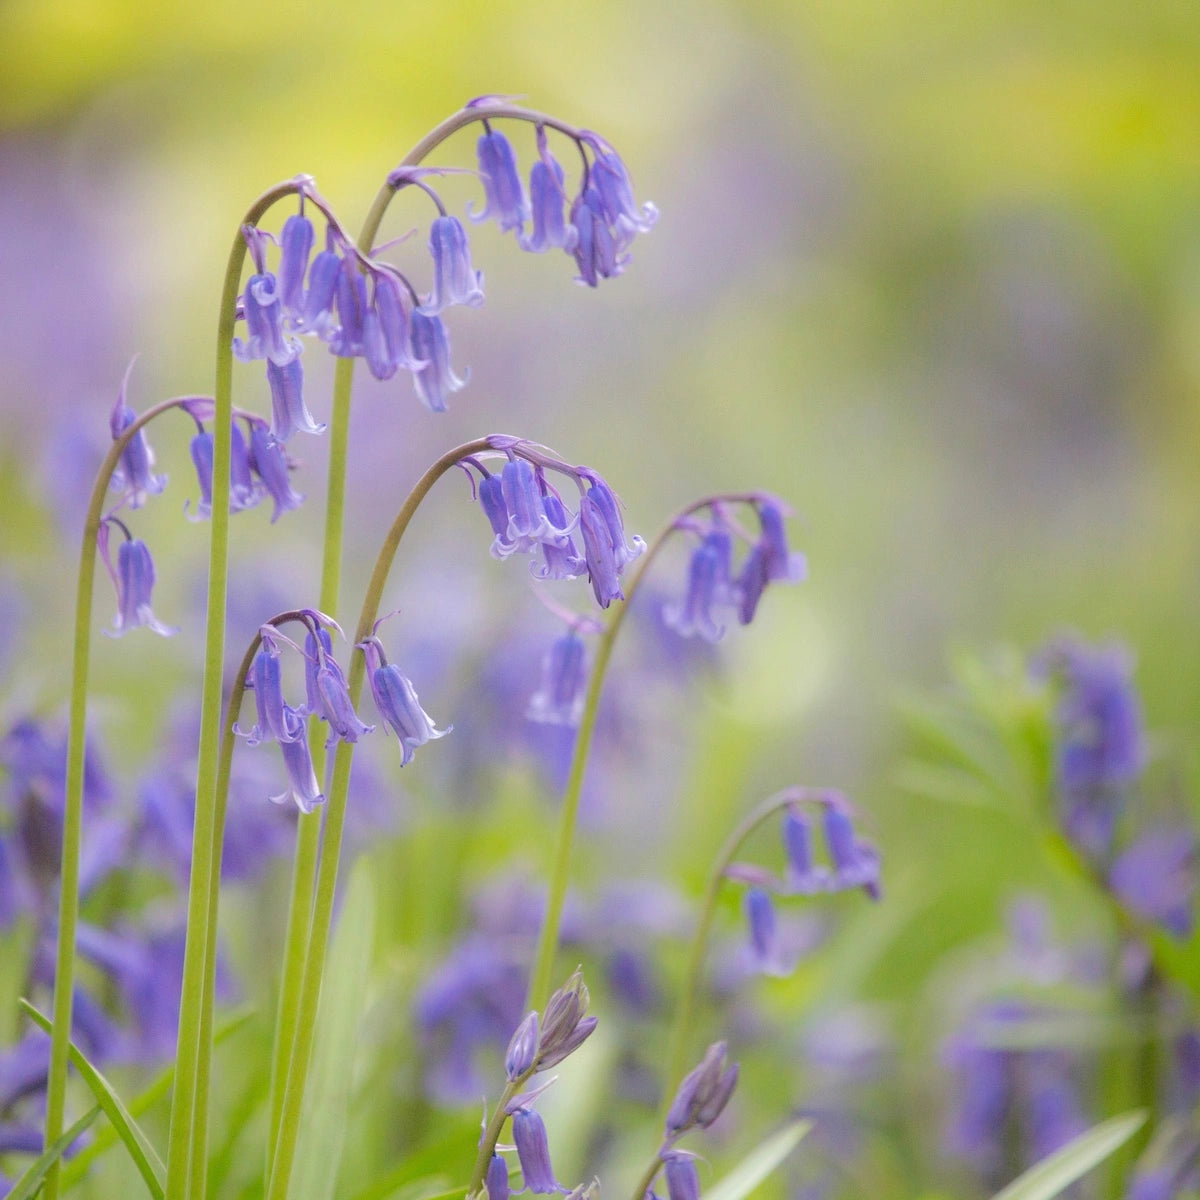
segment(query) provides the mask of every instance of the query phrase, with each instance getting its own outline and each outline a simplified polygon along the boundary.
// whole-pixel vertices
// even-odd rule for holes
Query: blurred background
[[[159,5],[8,0],[0,8],[0,661],[3,722],[62,713],[78,529],[121,377],[136,353],[128,399],[139,411],[169,395],[210,392],[218,291],[241,214],[268,185],[306,171],[353,231],[386,174],[430,127],[475,94],[503,93],[605,135],[662,215],[621,278],[581,289],[569,258],[523,254],[491,225],[470,233],[488,302],[451,319],[454,363],[472,374],[444,417],[425,412],[403,373],[384,385],[356,373],[345,621],[351,623],[375,547],[412,480],[445,447],[490,431],[524,435],[598,468],[623,498],[629,527],[649,538],[675,508],[709,491],[763,487],[787,498],[811,580],[770,594],[753,626],[718,646],[719,665],[673,691],[639,679],[631,650],[614,663],[609,770],[596,786],[582,882],[599,886],[619,845],[626,870],[659,878],[665,862],[693,895],[730,820],[763,795],[792,782],[841,788],[853,796],[886,861],[884,903],[847,905],[834,947],[802,979],[767,983],[769,1010],[841,1017],[843,1041],[868,1053],[887,1043],[919,1095],[932,1094],[949,963],[1002,931],[1013,897],[1036,890],[1076,938],[1105,931],[1084,889],[1031,847],[1027,828],[998,805],[960,805],[911,769],[913,713],[985,676],[987,696],[1042,709],[1019,681],[1025,656],[1062,630],[1130,647],[1151,735],[1147,790],[1174,809],[1195,806],[1200,698],[1200,485],[1200,16],[1185,3],[753,3],[392,3]],[[437,491],[390,586],[395,648],[437,721],[458,724],[500,647],[533,668],[557,629],[516,570],[487,557],[488,531],[460,479]],[[171,642],[140,636],[95,645],[94,715],[117,777],[132,780],[198,677],[207,528],[179,519],[196,486],[187,456],[188,422],[168,418],[152,436],[170,489],[135,517],[158,562],[157,615],[185,631]],[[306,507],[270,526],[265,508],[237,518],[229,652],[234,655],[271,611],[316,601],[324,444],[296,438]],[[488,789],[445,766],[406,773],[406,790],[443,797],[534,875],[548,852],[532,840],[552,801],[525,811],[520,771]],[[937,1123],[896,1136],[876,1179],[939,1187]],[[421,260],[428,203],[414,193],[393,204],[383,237],[422,228],[395,260]],[[314,346],[306,356],[308,405],[325,421],[333,359]],[[236,369],[237,403],[269,411],[260,369]],[[463,890],[492,869],[484,842],[461,856]],[[442,191],[454,212],[479,195],[473,178],[447,177]],[[438,164],[474,166],[472,133],[439,150]],[[761,1072],[762,1111],[799,1100]],[[655,578],[665,597],[682,588],[683,552]],[[532,135],[511,131],[522,165],[532,161]],[[814,1072],[812,1052],[790,1039],[798,1071]],[[457,755],[493,753],[473,732]],[[100,579],[96,621],[108,622],[110,598]],[[900,1127],[897,1105],[878,1124]]]

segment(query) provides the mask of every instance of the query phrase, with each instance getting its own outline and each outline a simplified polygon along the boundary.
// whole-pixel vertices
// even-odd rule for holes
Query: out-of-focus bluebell
[[[1116,895],[1136,914],[1161,926],[1178,938],[1186,938],[1193,931],[1198,872],[1197,839],[1193,830],[1183,827],[1164,826],[1141,833],[1117,856],[1110,871],[1109,882]]]

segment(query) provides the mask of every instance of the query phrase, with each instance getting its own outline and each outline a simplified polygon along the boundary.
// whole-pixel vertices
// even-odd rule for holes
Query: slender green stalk
[[[649,1164],[632,1192],[632,1196],[637,1200],[643,1200],[652,1186],[656,1177],[662,1169],[664,1164],[657,1154]]]
[[[812,797],[814,793],[807,789],[792,787],[770,796],[743,818],[730,834],[715,859],[703,899],[699,918],[690,945],[683,986],[668,1045],[664,1095],[664,1119],[672,1101],[674,1088],[683,1077],[688,1043],[696,1000],[700,991],[709,938],[718,898],[727,870],[747,838],[763,823],[787,805]]]
[[[626,601],[610,610],[606,624],[600,635],[573,749],[568,779],[564,789],[554,851],[545,913],[539,935],[526,1001],[526,1009],[541,1009],[549,995],[559,931],[570,871],[570,862],[580,799],[593,739],[602,688],[617,636],[642,579],[670,536],[689,515],[714,504],[752,502],[760,498],[755,493],[730,493],[701,500],[678,511],[650,544],[637,569],[625,585]]]
[[[168,1150],[166,1194],[169,1200],[188,1200],[192,1158],[206,1155],[206,1145],[196,1143],[195,1107],[198,1085],[207,1095],[212,1046],[202,1035],[209,913],[217,910],[211,894],[219,887],[219,873],[214,870],[217,759],[219,751],[229,538],[229,503],[232,427],[232,342],[236,319],[236,303],[246,251],[241,227],[255,225],[277,201],[300,190],[302,183],[294,179],[271,188],[252,205],[233,240],[224,280],[217,325],[213,469],[205,651],[192,856],[187,917],[187,932]],[[206,1134],[207,1120],[203,1121],[199,1133]]]
[[[282,1200],[287,1195],[300,1125],[306,1080],[315,1036],[321,986],[336,888],[354,744],[340,742],[335,753],[333,776],[326,803],[325,829],[314,900],[312,922],[293,1043],[267,1194],[268,1200]],[[438,478],[464,459],[491,449],[490,438],[481,438],[461,445],[443,455],[429,468],[410,492],[385,538],[368,585],[354,639],[356,644],[371,636],[390,570],[402,538],[419,506]],[[353,705],[360,701],[365,675],[365,659],[361,651],[353,656],[347,683]]]
[[[62,1135],[73,996],[76,934],[79,902],[79,865],[81,841],[86,731],[86,705],[90,662],[91,622],[97,543],[105,497],[122,453],[130,441],[155,417],[194,398],[175,398],[153,406],[132,422],[112,444],[96,476],[85,519],[77,576],[62,848],[51,1055],[48,1082],[45,1146],[52,1145]],[[59,1166],[57,1162],[47,1172],[44,1195],[53,1200],[59,1192]]]

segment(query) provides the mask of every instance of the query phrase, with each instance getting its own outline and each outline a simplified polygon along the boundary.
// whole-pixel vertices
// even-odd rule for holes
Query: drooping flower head
[[[390,726],[400,740],[402,752],[402,766],[411,762],[416,748],[444,736],[452,730],[452,726],[439,731],[421,706],[413,685],[400,671],[396,665],[388,663],[381,643],[377,637],[373,636],[358,645],[366,657],[370,684],[377,710],[386,725]]]
[[[542,723],[577,727],[582,712],[587,679],[587,663],[584,643],[577,630],[573,628],[555,640],[544,659],[541,685],[531,698],[526,712],[527,718]]]
[[[110,487],[125,494],[125,504],[134,509],[141,507],[149,496],[160,494],[166,486],[167,476],[153,474],[155,458],[143,429],[139,429],[129,440],[121,453],[118,468],[113,472]],[[110,418],[110,431],[114,442],[136,421],[136,414],[126,401],[128,382],[133,366],[132,360],[127,369]]]
[[[101,524],[97,536],[100,553],[117,590],[118,611],[111,629],[103,631],[110,637],[119,637],[135,628],[145,627],[162,636],[171,636],[179,631],[177,627],[166,626],[157,619],[152,608],[152,592],[156,579],[155,568],[148,547],[139,539],[135,539],[126,527],[114,517],[109,516]],[[125,535],[125,539],[118,548],[115,569],[108,548],[110,526],[117,525]]]
[[[537,131],[538,157],[530,171],[530,187],[532,234],[518,237],[522,248],[530,252],[541,253],[553,248],[559,248],[572,253],[577,235],[574,227],[565,221],[566,194],[564,170],[549,149],[545,128],[539,125]]]
[[[519,233],[524,223],[529,217],[529,208],[511,144],[503,133],[485,124],[485,131],[477,140],[477,154],[480,178],[484,186],[485,206],[479,213],[467,212],[475,222],[494,218],[503,232],[514,228]]]

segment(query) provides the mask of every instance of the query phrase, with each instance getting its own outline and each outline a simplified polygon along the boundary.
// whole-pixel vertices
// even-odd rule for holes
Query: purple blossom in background
[[[732,540],[727,530],[715,528],[706,534],[693,553],[689,562],[687,590],[682,604],[667,605],[662,611],[665,623],[683,637],[700,636],[711,642],[718,641],[724,635],[725,627],[714,614],[714,608],[729,604],[733,598],[730,574]]]
[[[1054,672],[1063,682],[1055,717],[1057,732],[1055,758],[1060,817],[1067,834],[1092,860],[1103,860],[1111,854],[1118,818],[1123,811],[1128,791],[1143,767],[1144,753],[1141,705],[1132,681],[1133,662],[1127,651],[1119,646],[1092,647],[1065,637],[1049,645],[1035,660],[1035,669]]]
[[[1193,930],[1198,869],[1197,842],[1194,831],[1180,827],[1163,827],[1144,832],[1116,857],[1109,876],[1111,888],[1134,913],[1161,926],[1178,938],[1187,938]]]
[[[542,684],[531,698],[525,715],[530,719],[538,722],[576,727],[582,714],[587,678],[587,669],[584,642],[573,629],[556,640],[544,658]]]

